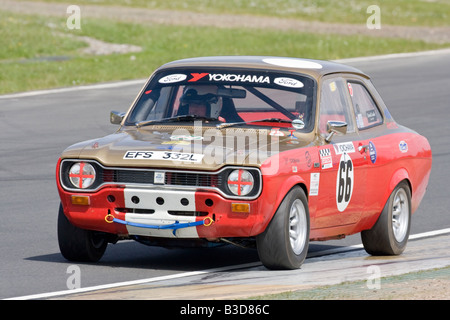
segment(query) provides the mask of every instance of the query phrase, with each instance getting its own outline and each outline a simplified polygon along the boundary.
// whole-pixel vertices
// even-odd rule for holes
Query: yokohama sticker
[[[355,148],[354,147],[353,142],[347,142],[343,143],[338,143],[334,145],[334,147],[336,154],[351,153],[355,152]]]
[[[242,82],[261,83],[270,83],[270,80],[268,76],[256,75],[251,75],[231,74],[209,74],[209,80],[212,81],[217,81],[238,82]]]
[[[336,186],[336,200],[338,211],[342,212],[346,209],[351,199],[352,194],[353,190],[354,181],[353,164],[351,159],[348,154],[345,153],[341,156],[338,170]]]

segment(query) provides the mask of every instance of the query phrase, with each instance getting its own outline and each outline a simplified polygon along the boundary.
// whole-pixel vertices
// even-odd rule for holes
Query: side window
[[[362,84],[354,82],[348,82],[348,86],[349,92],[351,97],[356,118],[356,122],[358,129],[363,130],[380,124],[384,121],[376,104],[371,96],[367,90]]]
[[[347,124],[347,132],[354,132],[355,130],[353,118],[347,97],[346,89],[346,84],[343,78],[333,78],[323,81],[321,92],[320,111],[319,126],[320,133],[327,134],[327,121],[345,121]]]

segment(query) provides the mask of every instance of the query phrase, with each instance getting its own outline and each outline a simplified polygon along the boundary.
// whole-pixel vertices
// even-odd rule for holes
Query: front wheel
[[[406,247],[407,241],[409,236],[411,219],[411,195],[410,188],[407,182],[403,181],[394,189],[376,223],[370,230],[361,231],[361,238],[366,252],[372,255],[398,255],[402,253]]]
[[[306,257],[309,245],[309,237],[310,225],[308,204],[306,196],[303,190],[299,187],[294,187],[286,196],[279,207],[272,220],[264,232],[256,237],[257,247],[258,253],[261,261],[268,269],[299,269]]]
[[[63,211],[62,205],[60,205],[58,217],[58,240],[61,253],[68,261],[87,262],[96,262],[102,257],[106,249],[108,242],[102,234],[94,231],[85,230],[72,225],[65,215]]]

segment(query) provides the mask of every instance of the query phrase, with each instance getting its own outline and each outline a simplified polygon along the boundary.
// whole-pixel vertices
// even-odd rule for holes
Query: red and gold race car
[[[194,58],[166,63],[153,73],[127,112],[111,111],[111,122],[120,126],[114,134],[72,145],[64,151],[57,164],[56,179],[61,202],[58,221],[58,238],[61,252],[66,259],[73,261],[97,261],[102,257],[108,244],[124,239],[132,239],[147,245],[174,246],[213,246],[225,243],[256,247],[262,264],[271,269],[294,269],[300,267],[306,256],[310,241],[334,239],[361,232],[363,246],[372,255],[397,255],[403,253],[408,239],[412,214],[418,207],[426,191],[431,169],[432,155],[427,138],[395,122],[367,75],[352,67],[332,62],[291,58],[234,56]]]

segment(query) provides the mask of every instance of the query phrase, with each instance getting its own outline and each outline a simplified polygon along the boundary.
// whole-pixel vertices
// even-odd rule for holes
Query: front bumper
[[[271,208],[261,208],[258,199],[249,201],[238,201],[225,198],[221,195],[210,191],[194,191],[112,186],[106,186],[92,193],[78,193],[64,190],[58,182],[58,188],[64,212],[70,222],[79,228],[104,232],[126,237],[134,235],[164,238],[202,238],[213,239],[229,237],[252,237],[262,232]],[[173,229],[166,229],[163,227],[173,224],[193,224],[200,221],[204,222],[197,225]],[[136,225],[162,226],[162,228],[141,227]],[[128,222],[130,224],[117,223],[112,220],[115,219]],[[79,201],[80,196],[88,201]]]

